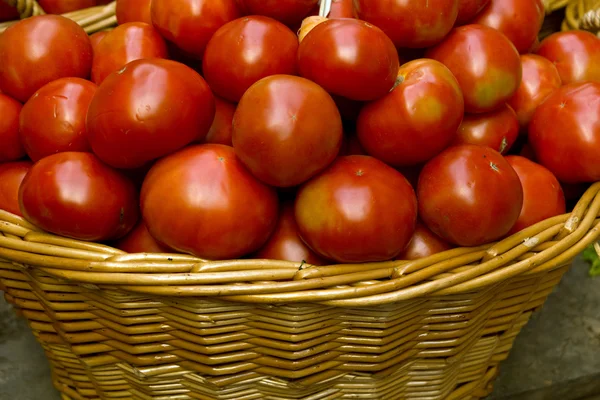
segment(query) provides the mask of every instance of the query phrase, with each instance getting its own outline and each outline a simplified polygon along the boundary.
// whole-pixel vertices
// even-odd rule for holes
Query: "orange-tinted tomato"
[[[115,247],[129,253],[172,253],[173,251],[166,246],[156,241],[150,234],[142,219],[129,233],[115,244]]]
[[[93,34],[89,36],[93,51],[95,54],[98,45],[102,40],[109,32],[109,31],[104,30],[106,31],[100,31]]]
[[[248,15],[261,15],[273,18],[289,26],[294,26],[300,23],[304,17],[306,17],[315,6],[319,0],[237,0],[237,2],[243,12]]]
[[[97,3],[96,0],[38,0],[38,3],[47,14],[62,14],[86,8],[94,7]]]
[[[116,17],[119,25],[131,22],[142,22],[152,24],[151,9],[152,0],[116,0]]]
[[[232,141],[232,130],[233,126],[232,122],[236,108],[236,105],[216,97],[215,96],[216,113],[211,127],[203,142],[207,143],[220,144],[231,146],[233,146]]]
[[[453,245],[451,245],[432,232],[426,225],[419,221],[418,220],[415,231],[408,246],[401,254],[395,258],[399,260],[415,260],[428,257],[435,254],[451,249]]]
[[[20,161],[16,162],[0,163],[0,209],[22,217],[19,204],[19,188],[25,176],[33,164],[28,161]]]
[[[6,95],[0,93],[0,162],[15,161],[24,157],[26,153],[21,141],[19,133],[19,118],[22,108],[21,103]]]
[[[477,15],[489,4],[490,0],[459,0],[458,3],[459,3],[458,14],[456,22],[456,26],[467,24],[471,22],[475,17]]]

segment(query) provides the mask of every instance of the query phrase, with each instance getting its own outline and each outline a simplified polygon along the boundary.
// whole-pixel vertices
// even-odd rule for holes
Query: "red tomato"
[[[278,215],[278,200],[276,191],[255,179],[244,167],[231,147],[217,144],[203,144],[189,147],[158,161],[149,172],[142,188],[141,201],[142,212],[149,231],[159,241],[176,250],[209,259],[226,259],[237,258],[256,251],[266,243],[276,224]]]
[[[18,11],[16,7],[10,5],[5,1],[0,1],[0,22],[18,20],[20,16]]]
[[[160,35],[151,25],[141,22],[130,22],[119,26],[106,35],[106,37],[98,45],[94,54],[91,77],[93,82],[99,85],[110,74],[121,69],[128,63],[134,60],[149,58],[168,58],[168,52],[166,44],[164,40]]]
[[[472,21],[472,23],[485,25],[498,30],[506,35],[512,42],[520,53],[526,53],[534,43],[542,26],[545,14],[544,5],[542,0],[491,0],[489,5]]]
[[[294,26],[302,21],[302,19],[308,15],[318,2],[318,0],[237,0],[238,5],[243,12],[248,15],[261,15],[270,17],[290,26]]]
[[[18,162],[10,162],[0,164],[0,209],[7,211],[18,216],[22,216],[19,205],[19,188],[24,178],[31,167],[32,163],[28,161],[20,161]]]
[[[562,182],[572,183],[587,182],[594,182],[600,180],[600,163],[597,158],[600,153],[600,82],[584,82],[566,85],[554,91],[536,110],[529,126],[529,141],[533,148],[539,162],[550,170]]]
[[[427,52],[427,57],[435,59],[445,64],[456,77],[460,85],[464,96],[466,112],[475,113],[491,111],[499,107],[513,96],[518,88],[521,81],[522,73],[519,54],[513,44],[501,32],[485,26],[472,24],[454,29],[441,43]]]
[[[298,37],[289,28],[274,19],[262,16],[250,16],[237,19],[224,25],[216,32],[208,43],[203,59],[203,75],[216,95],[233,102],[238,102],[249,87],[262,78],[277,74],[285,74],[294,75],[296,71],[296,62],[298,47]]]
[[[281,187],[289,187],[299,185],[324,169],[335,159],[340,149],[343,133],[341,117],[335,103],[329,94],[318,85],[304,78],[286,75],[273,75],[257,82],[243,96],[234,115],[232,136],[234,149],[237,155],[244,164],[257,178],[270,185]]]
[[[62,14],[82,9],[96,6],[96,0],[38,0],[38,3],[47,14]]]
[[[98,45],[102,40],[109,32],[110,31],[99,31],[89,36],[90,42],[92,46],[93,52],[94,53],[95,53],[98,46]]]
[[[87,117],[87,127],[88,139],[93,150],[102,161],[117,168],[138,168],[152,160],[173,152],[196,140],[202,140],[206,135],[214,119],[215,111],[214,97],[204,79],[192,69],[175,61],[155,58],[138,60],[129,63],[121,70],[108,76],[98,88],[90,106]]]
[[[87,152],[91,151],[86,135],[85,121],[89,106],[96,91],[97,86],[93,83],[80,78],[63,78],[45,85],[34,94],[23,107],[20,117],[20,130],[22,142],[31,160],[35,162],[49,155],[60,152],[75,151]]]
[[[332,0],[330,12],[327,17],[331,19],[342,18],[356,18],[353,0]]]
[[[152,0],[116,0],[116,17],[119,25],[131,22],[142,22],[152,24],[151,9]]]
[[[426,164],[421,173],[418,184],[419,216],[431,231],[450,243],[465,247],[482,245],[499,239],[506,235],[518,219],[523,203],[523,191],[517,174],[500,153],[488,147],[475,145],[460,145],[449,148]]]
[[[324,257],[343,263],[355,263],[373,261],[382,261],[392,259],[405,249],[414,233],[417,211],[417,202],[414,191],[403,175],[375,158],[367,156],[345,156],[337,159],[330,168],[301,187],[298,193],[295,205],[295,215],[300,236],[311,249]]]
[[[530,54],[521,55],[521,60],[523,76],[520,86],[508,103],[515,111],[521,127],[526,128],[531,120],[532,116],[536,109],[553,91],[561,86],[561,80],[556,66],[545,58],[538,55]]]
[[[489,4],[490,0],[458,0],[458,14],[456,22],[456,26],[467,24],[471,22],[485,7]]]
[[[139,217],[137,192],[132,182],[120,173],[102,163],[92,153],[65,152],[48,156],[32,166],[22,183],[19,193],[20,208],[25,218],[46,231],[59,235],[81,240],[98,241],[117,239],[128,233],[136,223]]]
[[[417,1],[395,0],[355,0],[356,8],[358,17],[381,28],[392,40],[397,47],[421,48],[431,46],[439,42],[452,29],[458,14],[458,0],[437,0]]]
[[[282,208],[275,230],[265,245],[257,252],[252,257],[258,259],[279,260],[295,262],[303,262],[312,265],[326,265],[327,261],[322,258],[311,250],[307,246],[299,237],[297,224],[295,220],[294,209],[293,203],[285,203]]]
[[[43,15],[25,19],[9,27],[0,37],[0,91],[24,103],[34,92],[47,83],[63,77],[78,77],[85,78],[89,76],[92,60],[92,47],[89,39],[83,28],[73,21],[65,17],[54,15]]]
[[[216,112],[212,125],[204,141],[206,143],[222,144],[230,146],[233,146],[232,141],[232,123],[234,114],[236,109],[236,105],[223,100],[215,96]]]
[[[298,67],[301,75],[319,84],[330,93],[345,97],[353,100],[366,101],[374,100],[388,93],[396,81],[399,65],[399,61],[397,51],[389,38],[378,28],[365,22],[354,19],[331,19],[319,24],[310,31],[300,44],[298,54]]]
[[[470,144],[486,146],[491,148],[503,154],[507,153],[516,141],[519,134],[519,125],[516,114],[511,107],[505,105],[498,109],[487,113],[477,114],[466,114],[460,126],[454,139],[453,144]]]
[[[566,213],[565,196],[560,184],[554,175],[546,168],[523,157],[517,156],[507,156],[506,159],[518,175],[523,188],[523,204],[520,215],[517,221],[508,234],[513,234],[539,222],[552,217]]]
[[[439,153],[451,143],[455,136],[464,114],[464,101],[458,82],[451,72],[442,64],[434,60],[420,59],[404,64],[399,71],[400,83],[395,89],[385,96],[364,106],[361,111],[357,123],[357,134],[360,142],[367,153],[395,167],[419,164],[428,160]]]
[[[435,254],[451,249],[452,246],[429,230],[422,222],[418,221],[416,227],[415,231],[408,246],[401,254],[395,258],[399,260],[415,260],[428,257]]]
[[[128,253],[172,253],[173,251],[166,246],[156,241],[149,233],[145,223],[142,220],[129,233],[115,244],[115,247]]]
[[[544,39],[537,50],[537,54],[546,58],[552,62],[557,68],[563,84],[567,84],[575,82],[593,81],[600,82],[600,38],[589,32],[577,30],[561,32],[552,34]]]
[[[172,42],[188,54],[198,59],[202,58],[207,44],[214,33],[223,25],[241,16],[240,12],[234,0],[152,0],[151,11],[152,23],[164,38]]]
[[[26,153],[21,141],[19,133],[19,117],[23,107],[20,103],[8,96],[0,93],[0,162],[15,161],[24,157]]]

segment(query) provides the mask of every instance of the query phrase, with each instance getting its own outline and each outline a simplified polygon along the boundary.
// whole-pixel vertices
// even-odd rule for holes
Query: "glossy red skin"
[[[16,7],[9,5],[7,2],[4,1],[0,2],[0,22],[9,21],[11,21],[19,19],[19,13]]]
[[[399,260],[415,260],[427,257],[450,249],[454,247],[442,239],[429,230],[426,225],[419,221],[416,223],[416,228],[408,247],[400,254],[395,258]]]
[[[438,60],[447,66],[458,80],[464,96],[466,112],[475,113],[491,111],[499,107],[513,96],[518,88],[521,81],[522,74],[520,56],[514,45],[502,33],[486,26],[471,24],[456,28],[438,45],[428,51],[425,56]]]
[[[265,244],[275,227],[278,216],[278,200],[276,191],[257,180],[246,170],[231,147],[217,144],[204,144],[186,148],[157,162],[149,172],[142,188],[141,201],[142,212],[149,231],[159,241],[176,250],[209,259],[234,259],[256,251]]]
[[[172,253],[173,251],[166,246],[156,241],[150,234],[143,220],[139,220],[141,221],[124,237],[115,244],[115,247],[128,253],[134,254],[137,253]]]
[[[502,155],[489,147],[475,145],[460,145],[449,148],[425,165],[420,175],[417,193],[419,200],[419,216],[431,231],[450,243],[466,247],[482,245],[504,237],[514,225],[518,218],[523,204],[523,191],[518,176]]]
[[[228,22],[240,17],[241,15],[235,0],[152,0],[151,9],[151,16],[153,25],[165,39],[172,42],[195,59],[202,59],[207,44],[214,33],[222,26]]]
[[[422,48],[431,46],[439,42],[454,26],[458,13],[458,0],[439,0],[417,1],[395,0],[355,0],[356,9],[358,17],[381,28],[392,40],[397,47]]]
[[[600,38],[589,32],[577,30],[555,33],[545,38],[540,44],[537,50],[537,54],[546,58],[552,62],[557,68],[563,84],[588,81],[600,82]]]
[[[117,0],[116,5],[116,17],[119,25],[131,22],[142,22],[152,24],[151,9],[152,0]]]
[[[96,6],[97,4],[96,0],[38,0],[38,3],[47,14],[62,14],[82,9]]]
[[[354,6],[353,0],[332,0],[330,12],[327,17],[331,19],[338,18],[356,18],[356,12]]]
[[[247,168],[260,180],[270,185],[280,187],[291,187],[301,184],[326,168],[338,155],[341,145],[343,133],[342,120],[334,101],[328,93],[318,85],[304,78],[287,75],[274,75],[258,81],[243,95],[234,115],[232,136],[233,146],[237,155]]]
[[[183,64],[169,60],[155,58],[138,60],[131,62],[119,72],[109,75],[99,87],[90,105],[86,123],[89,142],[94,152],[101,160],[114,167],[127,169],[140,167],[150,161],[171,153],[196,140],[201,140],[207,134],[214,119],[215,111],[214,97],[204,79],[196,72]]]
[[[302,21],[318,3],[318,0],[237,0],[240,10],[247,15],[260,15],[269,17],[277,20],[289,26],[294,26]]]
[[[169,56],[166,43],[159,33],[151,25],[141,22],[132,22],[118,26],[113,30],[109,32],[96,49],[94,55],[91,75],[92,81],[98,85],[110,74],[121,69],[128,63],[135,60],[147,58],[168,58]]]
[[[279,260],[295,262],[302,262],[312,265],[325,265],[329,263],[310,249],[299,237],[297,224],[295,220],[294,203],[285,203],[281,208],[280,215],[277,224],[273,233],[265,245],[257,252],[252,257],[256,259]]]
[[[0,163],[0,210],[7,211],[18,216],[22,216],[19,204],[19,188],[25,176],[33,164],[28,161],[20,161],[16,162]]]
[[[404,64],[399,71],[399,75],[403,80],[394,90],[378,100],[367,104],[362,108],[357,123],[357,136],[363,148],[371,155],[395,167],[413,165],[424,162],[438,154],[451,143],[455,136],[464,114],[464,103],[461,91],[456,79],[444,65],[434,60],[422,59]]]
[[[487,113],[477,114],[466,114],[458,130],[453,142],[454,145],[463,144],[470,144],[486,146],[491,148],[503,154],[507,154],[517,139],[519,132],[519,125],[516,114],[511,107],[505,105],[498,109]]]
[[[47,83],[63,77],[76,77],[87,78],[90,72],[92,60],[92,46],[86,33],[78,24],[67,18],[56,15],[41,15],[23,20],[8,28],[0,37],[0,91],[24,103],[34,92]]]
[[[102,163],[92,153],[65,152],[48,156],[34,165],[24,179],[19,191],[20,209],[27,220],[46,231],[59,235],[81,240],[100,241],[117,239],[128,233],[138,221],[139,215],[137,192],[132,182],[119,172]]]
[[[527,53],[534,43],[542,26],[545,14],[544,5],[542,0],[491,0],[490,3],[472,22],[473,23],[485,25],[498,30],[506,35],[515,46],[520,53]]]
[[[539,162],[546,167],[562,182],[570,183],[593,182],[600,180],[600,164],[597,159],[600,151],[600,83],[596,82],[584,82],[566,85],[554,91],[537,109],[529,126],[529,142],[533,148]]]
[[[213,122],[209,131],[205,138],[202,140],[206,143],[221,144],[233,146],[232,141],[233,119],[236,108],[236,105],[221,99],[219,97],[215,97],[216,113]]]
[[[45,85],[33,95],[23,107],[20,117],[20,122],[19,126],[22,142],[30,159],[35,162],[47,156],[55,153],[71,151],[92,152],[86,136],[86,126],[85,121],[89,106],[96,91],[97,87],[94,83],[80,78],[63,78]]]
[[[471,22],[490,2],[490,0],[458,0],[458,14],[455,25],[457,26],[467,24]]]
[[[402,174],[371,156],[348,156],[338,158],[327,170],[301,187],[297,195],[295,206],[295,215],[301,238],[314,251],[326,258],[342,263],[352,263],[391,260],[406,248],[414,232],[417,213],[417,203],[414,190]]]
[[[378,28],[365,22],[354,19],[331,19],[319,24],[309,32],[300,44],[298,54],[298,68],[301,75],[317,83],[329,92],[352,100],[365,101],[374,100],[388,93],[396,81],[399,65],[399,61],[397,51],[389,38]],[[347,54],[352,54],[351,59]]]
[[[216,95],[232,102],[238,102],[249,87],[259,80],[265,77],[278,74],[295,75],[298,46],[298,39],[296,34],[283,24],[271,18],[262,16],[250,16],[237,19],[222,26],[213,36],[207,46],[203,59],[203,75]]]
[[[521,84],[513,96],[508,103],[516,112],[519,123],[522,128],[527,128],[536,109],[551,93],[562,85],[559,73],[555,65],[543,57],[533,54],[526,54],[521,56],[522,70],[523,72]]]
[[[25,149],[22,144],[19,133],[19,118],[22,108],[21,103],[6,95],[0,93],[0,162],[16,161],[22,158],[26,155]]]
[[[546,168],[523,157],[517,156],[507,156],[506,159],[518,175],[523,188],[523,204],[519,218],[515,224],[509,232],[509,234],[513,234],[539,222],[552,217],[566,213],[566,205],[565,196],[560,184],[554,175]]]
[[[94,53],[95,53],[99,43],[100,43],[109,32],[110,31],[99,31],[89,36],[90,42],[92,46],[93,52]]]

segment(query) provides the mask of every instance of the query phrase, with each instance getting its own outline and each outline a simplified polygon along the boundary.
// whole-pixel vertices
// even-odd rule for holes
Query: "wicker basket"
[[[478,399],[490,394],[499,363],[506,358],[518,333],[558,283],[575,256],[600,237],[600,182],[589,187],[572,213],[551,218],[498,243],[476,248],[456,248],[419,261],[318,267],[276,261],[248,260],[209,262],[185,255],[127,254],[107,246],[61,238],[43,232],[15,215],[0,211],[0,288],[19,314],[25,317],[51,364],[54,384],[65,399],[171,399],[268,400],[393,399]],[[110,27],[114,22],[114,4],[69,14],[90,32]],[[17,5],[23,16],[42,13],[34,1],[5,0]]]

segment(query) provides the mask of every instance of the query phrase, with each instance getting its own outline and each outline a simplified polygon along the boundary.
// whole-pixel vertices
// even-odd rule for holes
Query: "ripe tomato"
[[[471,22],[485,7],[489,4],[490,0],[458,0],[458,14],[456,22],[456,26],[467,24]]]
[[[517,221],[508,234],[513,234],[539,222],[552,217],[566,213],[565,196],[560,184],[554,175],[546,168],[523,157],[517,156],[507,156],[506,159],[513,168],[519,177],[523,190],[523,204],[520,215]]]
[[[32,163],[28,161],[20,161],[16,162],[0,163],[0,209],[7,211],[18,216],[22,216],[19,205],[19,188],[24,178],[31,167]]]
[[[487,113],[477,114],[466,114],[460,126],[454,139],[453,144],[471,144],[485,146],[492,148],[502,154],[506,154],[511,148],[517,139],[519,132],[519,125],[516,114],[507,104],[498,109]]]
[[[358,17],[381,28],[392,40],[397,47],[420,48],[432,46],[440,41],[452,29],[458,14],[458,0],[438,0],[416,1],[394,0],[355,0],[356,8]]]
[[[552,34],[544,39],[537,50],[537,54],[546,58],[552,62],[557,68],[563,84],[567,84],[575,82],[593,81],[600,82],[600,38],[589,32],[577,30],[561,32]]]
[[[518,219],[523,203],[523,191],[517,174],[500,153],[488,147],[475,145],[458,145],[447,149],[424,166],[418,182],[419,215],[428,228],[443,239],[459,246],[476,246],[485,244],[501,238],[506,235]]]
[[[355,18],[356,16],[353,0],[332,0],[330,12],[327,17],[331,19],[340,18]]]
[[[172,253],[173,251],[166,246],[156,241],[150,234],[143,220],[139,220],[141,221],[124,237],[115,244],[115,247],[129,253]]]
[[[49,156],[33,165],[23,181],[19,193],[20,209],[26,219],[44,230],[59,235],[81,240],[98,241],[117,239],[128,233],[136,223],[139,217],[137,192],[132,182],[120,173],[102,163],[92,153],[65,152]]]
[[[475,113],[491,111],[497,108],[511,98],[519,86],[522,75],[521,65],[519,54],[514,46],[503,34],[496,30],[482,25],[471,24],[454,29],[440,44],[427,51],[427,57],[435,59],[445,64],[456,77],[461,87],[464,96],[466,112]]]
[[[390,39],[378,28],[365,22],[354,19],[331,19],[319,24],[311,30],[300,44],[298,54],[298,67],[301,75],[317,83],[331,93],[354,100],[365,101],[374,100],[388,93],[396,81],[399,65],[399,61],[397,51]]]
[[[587,182],[594,182],[600,180],[600,164],[597,159],[600,151],[600,82],[584,82],[566,85],[554,91],[536,110],[529,126],[529,141],[533,148],[539,162],[546,167],[562,182],[572,183]]]
[[[526,53],[534,43],[542,26],[545,14],[543,0],[491,0],[489,5],[472,21],[472,23],[485,25],[498,30],[506,35],[512,42],[520,53]]]
[[[131,22],[142,22],[152,24],[151,9],[152,0],[116,0],[116,17],[119,25]]]
[[[223,100],[215,96],[216,112],[212,125],[204,140],[205,143],[222,144],[230,146],[233,146],[232,139],[233,117],[236,109],[236,105]]]
[[[151,9],[151,16],[153,25],[161,34],[164,38],[172,42],[188,54],[198,59],[202,58],[207,44],[214,33],[224,24],[241,16],[240,12],[234,0],[152,0]]]
[[[318,85],[304,78],[287,75],[273,75],[257,82],[243,96],[234,115],[232,136],[233,146],[237,155],[244,164],[257,178],[270,185],[281,187],[289,187],[299,185],[324,169],[335,159],[340,149],[343,133],[341,117],[335,103],[329,94]]]
[[[6,95],[0,93],[0,162],[15,161],[24,157],[26,153],[21,141],[19,133],[19,117],[23,106],[17,101]]]
[[[246,170],[231,147],[217,144],[203,144],[189,147],[158,161],[149,172],[142,187],[141,206],[144,219],[151,234],[157,240],[176,250],[209,259],[225,259],[236,258],[256,251],[266,243],[276,224],[278,215],[278,200],[276,191],[257,180]]]
[[[289,26],[294,26],[300,23],[310,12],[317,4],[319,0],[237,0],[238,5],[243,12],[248,15],[263,15],[277,20]]]
[[[14,6],[9,5],[6,1],[0,1],[0,22],[18,20],[20,16],[18,11],[16,7]]]
[[[62,14],[82,9],[96,6],[96,0],[38,0],[38,3],[47,14]]]
[[[24,103],[34,92],[47,83],[63,77],[78,77],[85,78],[89,76],[92,60],[92,47],[89,39],[83,28],[70,19],[56,15],[42,15],[25,19],[9,27],[0,37],[0,91]]]
[[[301,187],[297,195],[295,206],[295,215],[300,236],[311,249],[324,257],[343,263],[352,263],[389,260],[395,257],[406,248],[414,232],[417,212],[417,202],[414,191],[403,175],[375,158],[367,156],[346,156],[339,158],[325,171]]]
[[[464,102],[460,87],[455,77],[443,64],[435,60],[421,59],[406,63],[399,70],[400,84],[387,95],[364,106],[361,111],[357,123],[357,134],[362,147],[371,155],[395,167],[419,164],[428,160],[439,153],[451,143],[455,136],[464,114]]]
[[[85,121],[89,106],[97,88],[95,84],[80,78],[63,78],[45,85],[34,94],[23,107],[20,117],[19,127],[23,144],[29,157],[35,162],[49,155],[60,152],[75,151],[87,152],[91,151],[86,135]]]
[[[95,51],[93,61],[91,74],[93,82],[98,85],[109,75],[113,72],[118,71],[128,63],[134,60],[148,58],[168,58],[168,52],[166,44],[164,40],[160,35],[151,25],[141,22],[131,22],[118,26],[108,34],[98,45]]]
[[[94,152],[102,161],[117,168],[137,168],[152,160],[173,152],[196,140],[201,140],[208,132],[215,116],[214,97],[204,79],[192,69],[175,61],[155,58],[138,60],[129,63],[121,70],[108,76],[99,87],[90,105],[87,117],[87,130],[89,142]]]
[[[109,32],[110,31],[99,31],[89,36],[90,42],[92,46],[93,52],[94,53],[95,53],[98,46],[98,45],[102,40]]]
[[[561,86],[561,80],[556,66],[545,58],[538,55],[530,54],[521,55],[521,60],[523,76],[520,86],[508,103],[515,111],[521,127],[526,128],[531,120],[532,116],[536,109],[553,91]]]
[[[298,48],[298,38],[290,29],[281,23],[271,18],[262,16],[250,16],[237,19],[224,25],[216,32],[208,43],[203,59],[203,75],[215,94],[233,102],[238,102],[249,87],[262,78],[277,74],[285,74],[294,75],[296,71],[296,60]]]
[[[416,225],[416,229],[408,246],[401,254],[395,258],[399,260],[415,260],[428,257],[435,254],[451,249],[452,246],[429,230],[422,222],[418,221]]]

